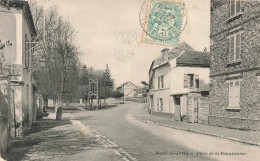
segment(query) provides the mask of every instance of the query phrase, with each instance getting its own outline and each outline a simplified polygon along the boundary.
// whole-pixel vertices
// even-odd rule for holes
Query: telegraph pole
[[[125,83],[123,83],[123,105],[124,103],[124,87]]]

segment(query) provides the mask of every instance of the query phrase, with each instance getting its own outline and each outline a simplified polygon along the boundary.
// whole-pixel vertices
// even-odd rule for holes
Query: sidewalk
[[[141,109],[132,114],[135,119],[143,122],[148,123],[156,124],[162,126],[169,127],[175,129],[187,131],[202,134],[218,137],[228,139],[233,141],[255,145],[260,146],[260,131],[245,131],[220,127],[207,125],[203,124],[191,123],[176,121],[174,119],[168,118],[164,116],[150,115],[148,112],[146,107],[142,107]]]
[[[61,161],[82,160],[101,161],[105,160],[110,161],[115,161],[122,160],[122,157],[114,153],[113,149],[105,147],[97,136],[93,130],[83,124],[79,121],[75,120],[59,120],[50,119],[54,116],[52,115],[46,119],[35,122],[29,135],[25,137],[17,139],[12,141],[11,146],[7,152],[3,157],[4,159],[10,161],[29,160],[44,160],[51,161],[49,160]]]

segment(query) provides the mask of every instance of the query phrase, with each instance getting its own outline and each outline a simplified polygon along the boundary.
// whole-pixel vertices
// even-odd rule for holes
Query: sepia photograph
[[[260,160],[260,0],[0,0],[0,161],[255,161]]]

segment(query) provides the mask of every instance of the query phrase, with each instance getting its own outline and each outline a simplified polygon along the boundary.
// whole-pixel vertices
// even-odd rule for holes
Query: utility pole
[[[125,83],[123,83],[123,105],[124,103],[124,87]]]

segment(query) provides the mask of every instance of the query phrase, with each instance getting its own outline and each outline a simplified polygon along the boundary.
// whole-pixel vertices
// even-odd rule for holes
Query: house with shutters
[[[137,90],[138,89],[136,85],[129,81],[124,83],[123,84],[118,87],[117,86],[117,91],[118,91],[124,94],[124,98],[131,98],[135,97],[135,94]]]
[[[32,74],[32,56],[33,52],[32,47],[32,43],[33,39],[36,35],[36,31],[33,20],[29,4],[27,1],[13,1],[3,0],[0,4],[0,18],[2,23],[0,23],[0,33],[2,42],[10,41],[12,44],[12,46],[5,49],[3,53],[5,58],[5,62],[9,65],[9,72],[8,76],[10,81],[9,102],[9,107],[13,111],[12,119],[11,126],[16,129],[17,135],[20,135],[28,129],[31,128],[32,124],[36,119],[37,115],[37,105],[40,106],[41,102],[39,101],[40,97],[36,92],[37,90],[36,82]]]
[[[209,124],[219,126],[242,129],[260,129],[260,21],[259,10],[260,2],[256,1],[228,0],[224,1],[220,0],[211,0],[211,31],[210,35],[211,41],[211,54],[210,77],[211,81],[210,90],[210,95]]]
[[[209,53],[205,51],[203,52],[194,51],[190,46],[185,43],[181,43],[179,46],[170,50],[169,49],[165,49],[161,51],[161,55],[153,61],[149,73],[150,82],[149,80],[149,98],[150,106],[151,113],[155,114],[166,115],[172,117],[176,120],[180,121],[197,122],[207,122],[207,113],[208,105],[203,102],[209,100],[205,99],[201,99],[201,97],[208,96],[209,92]]]

